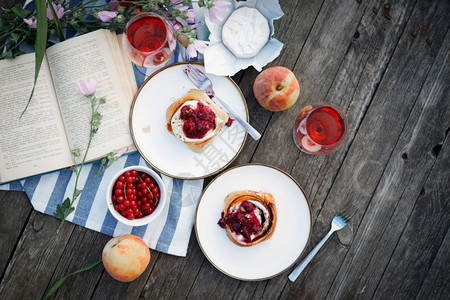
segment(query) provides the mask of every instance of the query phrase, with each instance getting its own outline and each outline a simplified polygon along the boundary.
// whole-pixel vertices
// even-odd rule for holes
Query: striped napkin
[[[105,200],[107,187],[113,176],[122,169],[129,166],[137,165],[148,166],[139,153],[135,152],[120,158],[100,176],[82,193],[74,204],[76,210],[66,219],[72,223],[112,236],[124,234],[133,234],[141,237],[151,249],[178,256],[186,256],[188,244],[193,226],[196,207],[203,188],[203,179],[197,180],[180,180],[161,175],[166,188],[168,201],[162,213],[154,221],[144,226],[134,227],[125,225],[117,221],[109,211]],[[69,169],[62,170],[0,185],[0,190],[24,191],[37,211],[51,215],[56,211],[56,206],[68,197],[72,197],[75,181],[75,174]],[[99,161],[84,166],[77,185],[80,188],[93,177],[100,166]],[[183,47],[177,47],[173,62],[186,60]],[[135,72],[138,87],[153,72],[149,69],[145,75]],[[26,2],[25,7],[31,10],[34,9],[34,4],[31,0]],[[72,36],[68,31],[65,36]]]

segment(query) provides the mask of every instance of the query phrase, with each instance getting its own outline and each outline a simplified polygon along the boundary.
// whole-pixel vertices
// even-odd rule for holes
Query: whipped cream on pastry
[[[225,200],[225,208],[219,221],[218,225],[226,230],[228,236],[233,243],[243,247],[251,246],[270,238],[273,234],[275,229],[277,216],[273,195],[269,193],[257,192],[246,190],[233,192],[228,195]]]
[[[218,125],[225,120],[220,119],[209,107],[207,103],[203,103],[197,100],[188,100],[176,111],[171,120],[171,127],[175,136],[184,142],[195,142],[204,141],[214,136],[214,135],[219,128]],[[184,124],[191,121],[196,128],[186,133],[186,128],[190,129],[192,127]],[[190,111],[191,116],[188,116]],[[204,128],[198,128],[196,127],[203,127]],[[203,116],[199,116],[200,113]]]

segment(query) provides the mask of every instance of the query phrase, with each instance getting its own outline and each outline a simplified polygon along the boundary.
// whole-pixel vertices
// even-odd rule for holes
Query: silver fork
[[[334,232],[339,230],[346,226],[352,216],[356,213],[356,209],[352,208],[346,208],[340,212],[332,219],[330,231],[327,234],[314,248],[306,257],[291,273],[288,277],[290,281],[294,282],[300,274],[306,267],[313,258],[328,239]],[[349,214],[349,210],[354,211]]]
[[[253,139],[258,140],[262,135],[245,120],[238,115],[228,104],[215,95],[213,88],[212,82],[202,71],[188,63],[183,70],[186,75],[196,86],[196,87],[205,92],[208,96],[213,97],[238,121],[249,134]]]

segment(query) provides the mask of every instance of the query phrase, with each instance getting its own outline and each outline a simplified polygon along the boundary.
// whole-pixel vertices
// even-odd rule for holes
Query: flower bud
[[[180,11],[176,9],[172,9],[171,12],[171,16],[175,18],[179,16],[180,16]]]
[[[191,37],[189,39],[189,44],[193,44],[194,43],[196,39]]]
[[[116,22],[121,23],[125,22],[125,18],[126,19],[123,14],[119,14],[114,18]]]
[[[124,13],[125,11],[125,7],[124,6],[120,6],[120,4],[117,8],[117,10],[119,13],[120,14]]]

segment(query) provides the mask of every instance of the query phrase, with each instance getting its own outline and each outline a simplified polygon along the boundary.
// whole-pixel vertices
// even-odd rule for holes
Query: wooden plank
[[[384,299],[391,297],[398,299],[406,299],[415,297],[419,292],[426,278],[430,277],[429,271],[434,271],[433,278],[433,285],[423,288],[434,294],[424,298],[448,298],[449,294],[444,291],[449,289],[450,275],[448,268],[450,262],[449,249],[450,208],[448,197],[450,190],[450,137],[446,136],[442,150],[429,174],[426,184],[421,190],[419,196],[414,202],[414,209],[398,242],[376,290],[374,299]],[[450,64],[449,62],[447,75],[445,79],[450,83]],[[447,120],[450,120],[450,108],[447,104]],[[444,97],[449,96],[450,86],[445,93]]]
[[[1,239],[0,246],[0,265],[0,281],[1,281],[8,265],[8,261],[12,256],[17,245],[23,230],[27,223],[32,210],[32,208],[26,195],[22,192],[14,192],[0,191],[0,235]]]
[[[411,17],[369,108],[331,190],[326,203],[340,203],[355,202],[361,208],[349,229],[357,232],[352,243],[352,236],[348,230],[337,234],[343,245],[330,244],[325,252],[317,258],[318,266],[312,265],[310,272],[306,273],[302,287],[308,287],[306,294],[321,298],[326,296],[339,298],[370,297],[374,292],[411,212],[415,200],[434,161],[433,157],[424,154],[420,147],[426,140],[423,135],[413,137],[415,142],[407,145],[408,137],[415,133],[414,129],[426,132],[439,130],[434,122],[429,122],[447,100],[438,94],[430,99],[421,99],[432,102],[422,103],[417,101],[417,95],[421,90],[439,50],[445,33],[439,31],[440,25],[448,21],[444,17],[448,12],[448,8],[444,5],[435,6],[428,3],[418,3]],[[425,38],[410,40],[407,32],[413,28],[420,28],[424,22],[431,25],[426,35],[434,41],[432,46],[425,42]],[[423,120],[416,125],[411,125],[418,120],[410,117],[420,115]],[[323,286],[333,285],[329,293]],[[399,146],[399,138],[404,144],[404,149]],[[395,101],[390,101],[395,95],[400,95]],[[434,82],[431,77],[428,87]],[[362,216],[361,225],[357,224]],[[351,250],[341,248],[348,248],[351,243]],[[403,155],[406,151],[408,159]],[[422,110],[425,105],[428,109]],[[333,249],[336,254],[332,256]],[[333,276],[339,272],[338,277]],[[326,219],[331,220],[331,215]]]
[[[93,231],[76,225],[69,239],[59,260],[58,265],[50,280],[46,290],[48,291],[54,283],[63,277],[69,274],[93,263],[101,258],[103,247],[111,237]],[[87,299],[91,297],[102,275],[105,271],[102,264],[88,271],[83,272],[73,276],[69,277],[54,295],[54,299]],[[74,288],[72,287],[83,286],[83,288]]]
[[[57,235],[56,231],[59,225],[59,220],[51,216],[33,211],[25,229],[21,237],[7,268],[4,276],[0,284],[0,293],[3,299],[33,299],[40,298],[45,294],[47,285],[52,275],[58,264],[63,251],[73,229],[74,225],[66,223]]]
[[[450,272],[448,271],[448,267],[450,264],[450,256],[447,254],[450,253],[450,231],[448,231],[443,243],[440,248],[426,277],[417,296],[417,299],[448,299],[448,295],[450,295],[450,285],[447,283],[450,282]]]
[[[195,235],[194,232],[191,236],[190,243],[186,257],[178,257],[170,255],[161,254],[156,262],[154,267],[144,287],[141,292],[140,297],[147,299],[185,299],[191,290],[192,284],[197,276],[198,271],[201,267],[205,259],[198,245],[195,241]]]

